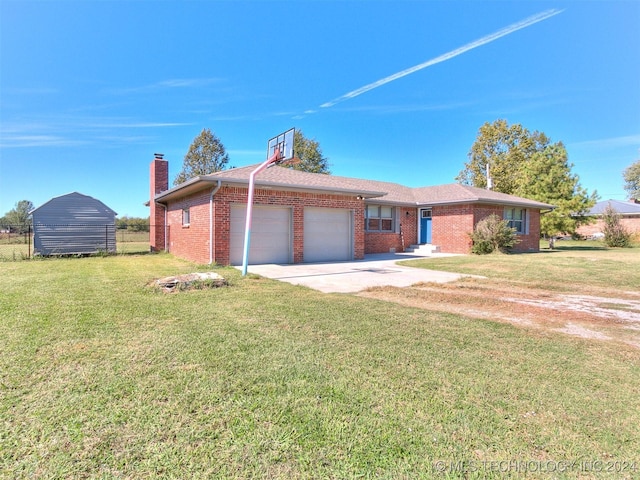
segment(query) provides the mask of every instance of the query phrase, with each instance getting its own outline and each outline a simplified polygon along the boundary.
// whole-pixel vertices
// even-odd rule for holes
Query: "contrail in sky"
[[[359,88],[333,100],[325,103],[319,107],[324,108],[331,107],[346,100],[356,97],[362,94],[391,82],[428,67],[445,61],[455,57],[475,48],[479,47],[534,24],[552,17],[564,11],[556,9],[550,9],[527,18],[486,36],[437,57],[379,80]]]

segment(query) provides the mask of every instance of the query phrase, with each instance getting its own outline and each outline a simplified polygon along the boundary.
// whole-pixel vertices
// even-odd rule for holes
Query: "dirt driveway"
[[[607,342],[617,342],[640,349],[640,291],[623,291],[612,289],[581,289],[574,294],[560,293],[548,290],[513,285],[506,281],[399,265],[396,261],[422,257],[420,255],[400,254],[367,255],[366,260],[320,264],[264,265],[250,266],[248,271],[270,278],[305,286],[328,293],[350,293],[432,311],[452,313],[469,317],[509,323],[553,335],[563,334]]]
[[[598,296],[586,295],[559,294],[531,289],[520,288],[481,279],[467,278],[455,282],[441,285],[431,284],[420,284],[405,288],[375,287],[359,293],[359,295],[432,311],[452,313],[469,317],[509,323],[553,334],[564,334],[610,342],[619,342],[640,349],[640,292],[622,291],[600,291]]]

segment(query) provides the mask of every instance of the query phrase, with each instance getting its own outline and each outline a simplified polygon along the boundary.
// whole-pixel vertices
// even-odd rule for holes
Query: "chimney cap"
[[[154,153],[154,157],[157,159],[163,159],[164,155],[163,153]]]

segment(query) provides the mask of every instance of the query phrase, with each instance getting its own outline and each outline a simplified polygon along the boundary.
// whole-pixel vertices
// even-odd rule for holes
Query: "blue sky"
[[[37,206],[52,198],[74,191],[99,198],[121,216],[147,216],[149,163],[159,151],[170,161],[170,180],[179,173],[187,148],[203,128],[210,128],[223,142],[235,167],[264,161],[267,139],[294,126],[320,143],[333,174],[397,182],[411,187],[451,183],[463,167],[481,124],[501,118],[547,134],[554,141],[563,141],[583,186],[605,198],[624,200],[622,171],[640,157],[640,7],[637,1],[341,1],[56,1],[0,0],[0,216],[27,198]]]

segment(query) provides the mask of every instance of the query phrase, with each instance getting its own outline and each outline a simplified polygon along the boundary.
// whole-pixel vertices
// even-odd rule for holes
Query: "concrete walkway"
[[[426,256],[409,253],[389,254],[374,254],[366,255],[364,260],[328,263],[284,264],[249,265],[248,272],[269,278],[307,287],[327,293],[351,293],[375,286],[389,286],[404,287],[423,282],[445,283],[458,280],[466,275],[396,265],[397,261],[433,257],[451,256],[447,254],[434,253]]]

